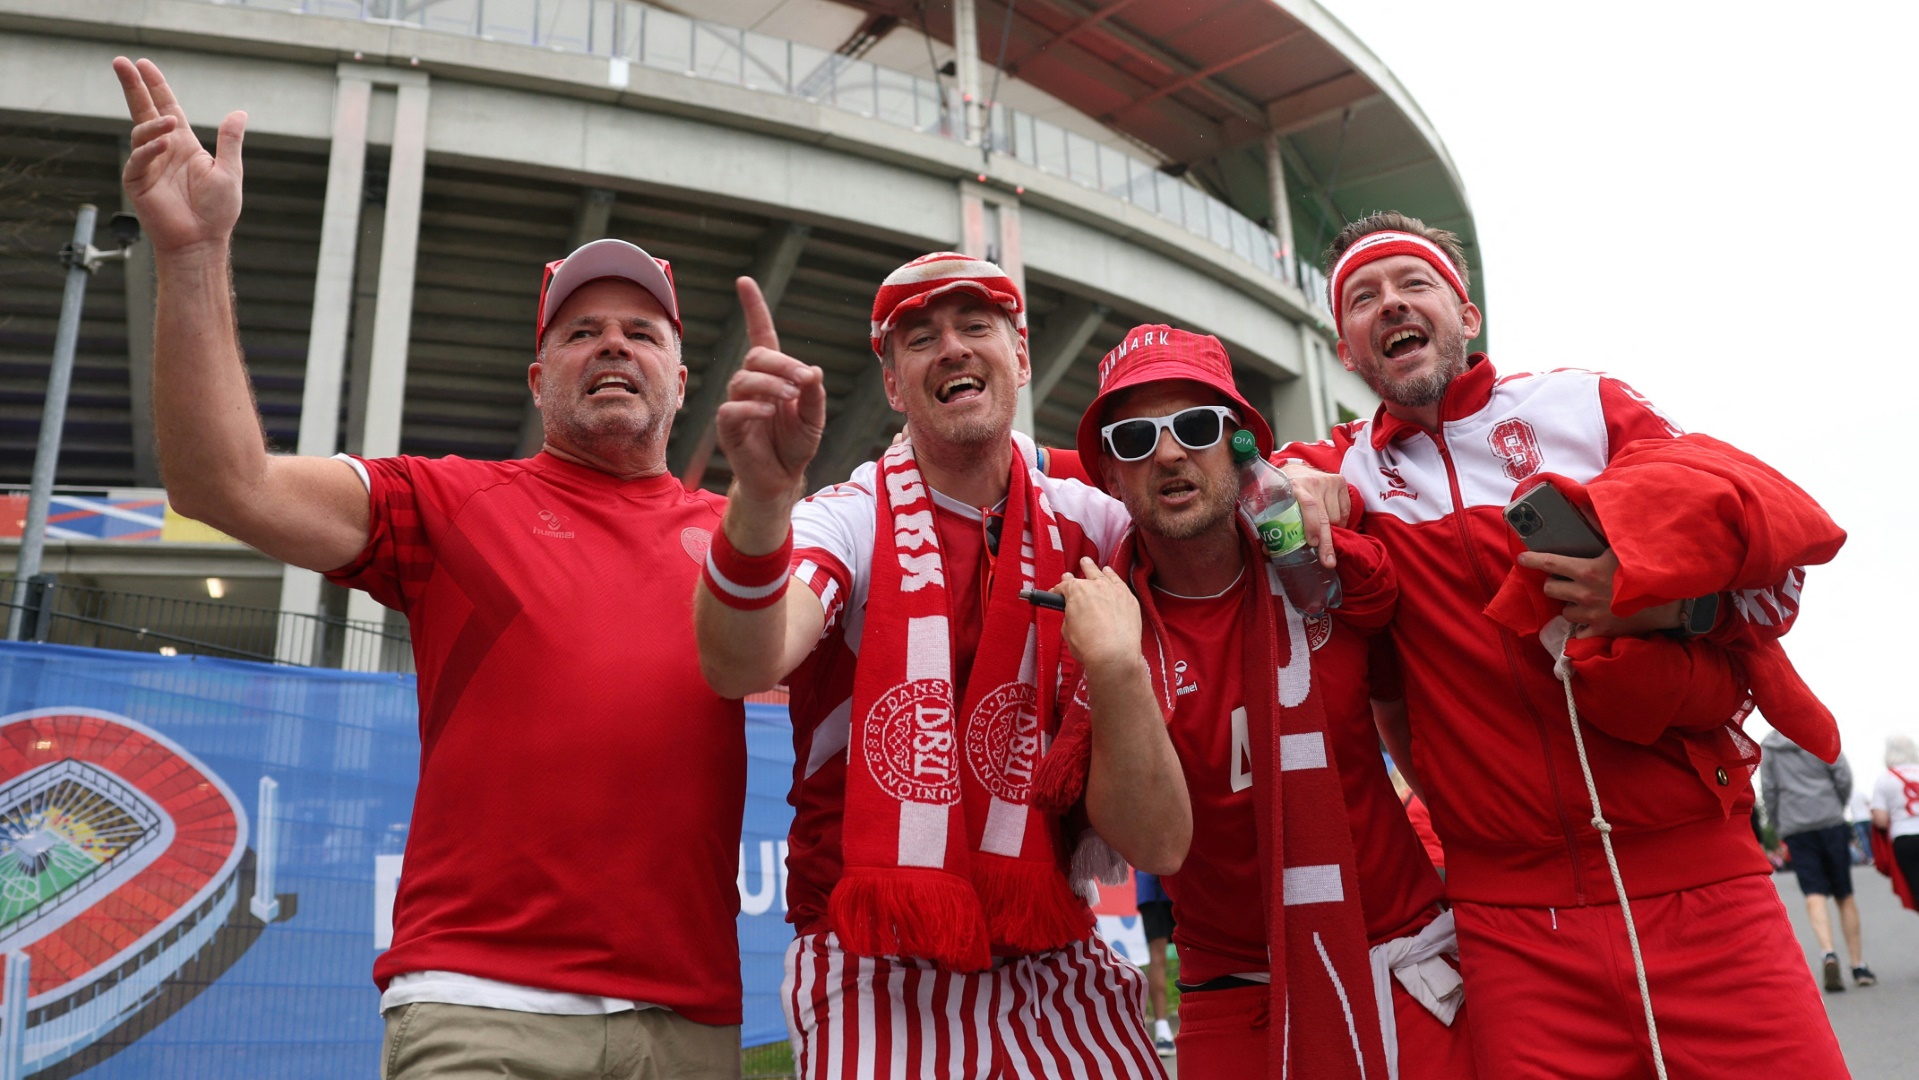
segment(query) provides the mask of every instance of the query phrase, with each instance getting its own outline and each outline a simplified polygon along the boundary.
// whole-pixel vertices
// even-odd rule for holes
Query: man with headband
[[[1403,667],[1410,731],[1395,732],[1395,757],[1412,766],[1444,845],[1463,969],[1473,1000],[1479,1069],[1491,1077],[1651,1076],[1659,1059],[1677,1075],[1846,1076],[1845,1067],[1747,819],[1757,755],[1738,723],[1750,709],[1749,692],[1772,719],[1802,701],[1774,640],[1795,617],[1801,574],[1791,561],[1761,559],[1761,531],[1725,527],[1716,513],[1679,523],[1686,545],[1666,545],[1654,561],[1711,562],[1712,547],[1751,544],[1753,570],[1625,604],[1628,575],[1651,575],[1626,555],[1683,536],[1620,526],[1653,511],[1614,497],[1619,478],[1646,462],[1726,464],[1727,491],[1760,484],[1781,527],[1803,522],[1809,535],[1831,525],[1807,496],[1749,457],[1701,436],[1687,436],[1627,385],[1600,374],[1568,370],[1500,378],[1485,355],[1466,353],[1480,327],[1480,310],[1467,299],[1465,259],[1453,235],[1394,212],[1348,224],[1333,243],[1330,297],[1346,368],[1363,376],[1384,404],[1372,418],[1336,428],[1330,442],[1280,451],[1338,474],[1319,492],[1329,503],[1350,494],[1365,533],[1390,552],[1402,586],[1393,634]],[[1528,482],[1586,494],[1613,548],[1594,560],[1516,551],[1501,510]],[[1672,598],[1725,592],[1715,623]],[[1684,643],[1654,632],[1710,634]],[[1837,542],[1807,543],[1828,559]]]
[[[135,124],[124,182],[154,247],[158,286],[154,347],[154,427],[173,505],[274,557],[365,592],[408,617],[418,678],[421,762],[389,948],[372,961],[386,1032],[380,1073],[389,1080],[443,1076],[738,1077],[741,987],[736,935],[738,846],[747,772],[742,708],[702,684],[684,600],[701,570],[685,547],[718,527],[721,499],[685,489],[665,467],[667,438],[685,386],[679,311],[669,265],[621,239],[599,239],[546,266],[527,381],[543,422],[543,451],[521,461],[268,454],[235,329],[229,248],[241,205],[241,112],[221,123],[216,158],[204,150],[158,67],[117,58],[114,65]]]
[[[1122,506],[1086,486],[1041,475],[1031,442],[1011,433],[1017,391],[1030,377],[1021,293],[995,264],[938,252],[901,266],[880,285],[872,316],[872,343],[891,406],[906,415],[913,435],[843,483],[798,501],[826,416],[820,372],[781,353],[771,318],[750,278],[739,281],[752,345],[718,415],[718,437],[736,479],[694,608],[703,670],[716,690],[733,697],[788,682],[796,748],[788,899],[797,937],[788,954],[783,995],[801,1076],[869,1076],[876,1065],[922,1077],[1049,1075],[1158,1077],[1163,1073],[1142,1022],[1144,978],[1092,935],[1093,918],[1069,871],[1087,821],[1122,855],[1150,872],[1177,871],[1191,833],[1187,795],[1141,657],[1138,608],[1119,579],[1098,569],[1129,524]],[[1081,668],[1102,712],[1082,811],[1056,816],[1031,806],[1033,777]],[[1056,586],[1067,596],[1065,614],[1027,603],[1022,591]]]
[[[1342,528],[1333,530],[1344,602],[1332,613],[1306,619],[1286,600],[1277,576],[1237,512],[1238,472],[1228,441],[1250,439],[1263,454],[1274,444],[1268,422],[1237,392],[1226,351],[1217,339],[1163,326],[1134,328],[1100,363],[1099,392],[1078,426],[1077,455],[1129,509],[1136,528],[1113,560],[1144,608],[1147,658],[1193,802],[1193,840],[1183,866],[1162,882],[1174,901],[1182,996],[1176,1060],[1182,1080],[1223,1080],[1251,1075],[1452,1080],[1476,1076],[1459,975],[1449,963],[1452,917],[1441,910],[1442,885],[1399,802],[1382,762],[1369,706],[1368,642],[1391,618],[1399,587],[1378,540]],[[1041,771],[1041,800],[1057,806],[1076,798],[1073,714]]]

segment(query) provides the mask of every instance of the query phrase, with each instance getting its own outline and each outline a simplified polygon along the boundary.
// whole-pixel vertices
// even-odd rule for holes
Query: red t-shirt
[[[820,645],[788,678],[796,757],[790,800],[796,811],[789,839],[788,917],[800,934],[817,933],[826,927],[827,899],[842,873],[841,833],[853,687],[864,624],[875,531],[874,466],[870,463],[855,471],[852,477],[805,500],[794,510],[794,578],[814,589],[827,613]],[[961,700],[982,630],[984,524],[982,512],[929,489],[933,499],[948,592],[956,693]],[[1104,563],[1131,522],[1121,504],[1077,482],[1043,477],[1035,470],[1028,475],[1043,490],[1058,520],[1067,566],[1075,570],[1082,554]]]
[[[1161,880],[1175,904],[1174,942],[1180,951],[1181,981],[1188,984],[1267,970],[1267,954],[1258,861],[1252,762],[1242,684],[1243,627],[1240,615],[1245,576],[1222,596],[1200,599],[1180,598],[1155,589],[1154,596],[1168,635],[1166,656],[1175,680],[1175,708],[1169,722],[1193,807],[1193,840],[1181,871]],[[1326,712],[1355,848],[1362,903],[1369,940],[1375,944],[1417,929],[1443,895],[1442,885],[1411,827],[1386,772],[1371,716],[1367,675],[1368,638],[1332,617],[1306,620],[1316,686]],[[1342,565],[1350,549],[1341,545]]]
[[[365,552],[328,578],[364,591],[408,616],[419,677],[421,774],[394,912],[393,946],[374,963],[378,985],[409,971],[443,970],[543,989],[651,1002],[708,1025],[741,1023],[736,877],[746,766],[742,705],[714,695],[699,672],[690,603],[725,501],[664,476],[628,482],[542,454],[529,460],[498,462],[403,457],[363,461],[370,487],[371,537]]]

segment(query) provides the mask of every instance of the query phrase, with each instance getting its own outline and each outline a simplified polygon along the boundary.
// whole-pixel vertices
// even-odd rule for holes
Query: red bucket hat
[[[1241,428],[1252,431],[1263,456],[1272,454],[1275,440],[1266,419],[1237,390],[1226,351],[1218,338],[1176,329],[1165,325],[1154,324],[1135,327],[1099,363],[1099,392],[1082,417],[1077,429],[1076,446],[1084,468],[1092,476],[1101,451],[1100,429],[1105,421],[1105,407],[1112,395],[1135,386],[1167,381],[1192,383],[1221,395],[1239,411]]]
[[[592,281],[609,278],[629,281],[643,288],[659,302],[680,337],[684,338],[670,262],[652,256],[637,246],[625,241],[608,238],[594,241],[582,246],[563,259],[550,262],[545,267],[536,326],[536,351],[549,323],[567,298],[580,287]]]

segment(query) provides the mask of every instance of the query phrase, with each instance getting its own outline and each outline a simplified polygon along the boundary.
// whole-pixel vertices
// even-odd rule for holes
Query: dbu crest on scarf
[[[1018,681],[1001,684],[979,702],[965,735],[967,760],[975,776],[992,795],[1007,802],[1024,805],[1028,800],[1039,755],[1041,735],[1035,686]]]
[[[869,771],[883,791],[898,801],[945,805],[958,803],[960,796],[952,683],[938,679],[922,679],[901,683],[878,699],[870,710],[864,752]]]

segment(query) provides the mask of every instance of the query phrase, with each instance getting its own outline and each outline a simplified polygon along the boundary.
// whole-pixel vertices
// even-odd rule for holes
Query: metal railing
[[[924,133],[963,140],[963,112],[957,88],[808,45],[666,11],[635,0],[207,0],[211,2],[410,27],[532,47],[597,56],[826,105]],[[1199,187],[1169,175],[1157,165],[1030,114],[994,104],[986,120],[987,149],[1139,207],[1219,245],[1267,275],[1300,288],[1313,308],[1326,307],[1324,276],[1296,252],[1282,252],[1276,235]]]
[[[389,631],[384,624],[323,615],[309,615],[202,600],[157,596],[63,584],[51,575],[37,575],[20,591],[11,577],[0,576],[0,615],[11,617],[16,608],[20,613],[20,640],[139,652],[212,657],[373,672],[413,672],[413,658],[408,634]]]

